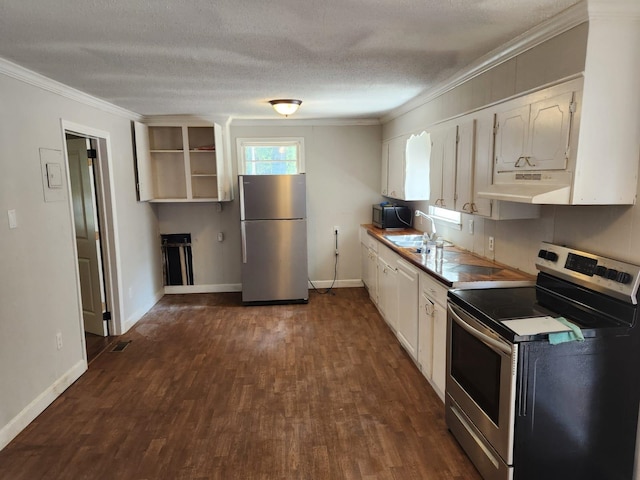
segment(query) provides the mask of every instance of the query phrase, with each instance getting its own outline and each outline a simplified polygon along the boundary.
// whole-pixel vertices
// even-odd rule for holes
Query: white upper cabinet
[[[224,153],[222,129],[219,124],[195,124],[145,125],[135,122],[134,126],[138,191],[139,201],[164,202],[212,202],[231,201],[233,197],[230,174],[231,170],[228,157]]]
[[[424,131],[419,134],[409,136],[405,135],[394,138],[383,144],[382,157],[382,194],[391,198],[406,200],[427,200],[429,196],[429,163],[431,148],[430,135]]]
[[[431,156],[429,176],[430,188],[429,200],[430,204],[436,206],[453,210],[455,205],[456,165],[457,143],[457,125],[450,123],[431,131]]]
[[[535,100],[538,96],[545,96],[546,91],[508,102],[496,113],[495,134],[495,161],[497,173],[504,172],[534,170],[562,170],[566,169],[570,151],[569,144],[572,115],[575,110],[574,92],[566,92],[547,98]]]
[[[475,118],[468,118],[458,123],[458,134],[456,163],[455,190],[455,209],[465,213],[479,213],[478,203],[480,203],[480,207],[484,207],[483,202],[476,202],[474,191],[475,155],[475,140],[476,122]],[[482,215],[487,213],[480,212]]]

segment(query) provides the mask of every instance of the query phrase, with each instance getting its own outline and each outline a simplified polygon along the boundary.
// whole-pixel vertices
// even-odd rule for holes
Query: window
[[[261,138],[257,139],[237,138],[238,170],[240,174],[250,175],[291,174],[304,173],[304,147],[303,138]]]
[[[438,207],[433,206],[429,206],[429,215],[433,216],[435,219],[455,225],[459,229],[461,229],[462,222],[461,213],[454,211]]]

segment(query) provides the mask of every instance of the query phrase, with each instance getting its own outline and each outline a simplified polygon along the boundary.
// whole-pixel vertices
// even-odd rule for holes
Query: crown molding
[[[35,72],[27,69],[6,59],[0,58],[0,73],[7,76],[23,82],[88,106],[93,107],[102,111],[132,120],[140,121],[143,117],[136,113],[115,105],[99,98],[95,97],[73,88]]]
[[[368,119],[308,119],[286,119],[232,119],[231,124],[232,127],[241,126],[314,126],[372,126],[381,125],[381,120],[376,118]]]
[[[490,52],[464,68],[442,83],[407,102],[382,117],[380,121],[384,124],[423,105],[479,75],[568,30],[588,21],[587,0],[583,0],[543,23],[531,29]],[[622,1],[638,1],[636,0],[618,0]]]

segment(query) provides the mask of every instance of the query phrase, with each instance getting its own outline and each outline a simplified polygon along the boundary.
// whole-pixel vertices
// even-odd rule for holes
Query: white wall
[[[379,201],[381,128],[377,125],[304,126],[291,121],[290,126],[258,126],[231,126],[231,142],[233,170],[233,182],[237,187],[236,137],[304,137],[307,184],[309,275],[316,286],[328,287],[334,275],[334,239],[331,228],[335,225],[340,227],[339,241],[338,286],[360,285],[361,274],[358,227],[362,223],[371,223],[371,204]],[[192,233],[195,284],[239,286],[241,261],[239,225],[239,205],[237,199],[233,202],[223,204],[223,212],[218,213],[214,204],[192,205],[157,205],[161,233]],[[225,241],[221,243],[216,239],[218,231],[224,233]]]
[[[153,249],[157,235],[156,217],[149,205],[136,203],[130,122],[128,118],[91,107],[0,73],[0,267],[0,449],[86,368],[86,355],[83,349],[83,331],[74,244],[72,215],[67,193],[63,202],[44,202],[38,148],[61,150],[65,148],[60,119],[107,132],[110,138],[117,223],[120,276],[122,288],[122,322],[129,326],[154,304],[161,289],[158,261],[159,249]],[[6,211],[15,208],[19,227],[9,230]],[[62,333],[63,348],[58,350],[56,344],[56,332]]]

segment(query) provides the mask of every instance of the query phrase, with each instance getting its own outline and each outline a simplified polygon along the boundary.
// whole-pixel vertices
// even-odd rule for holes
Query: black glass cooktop
[[[633,323],[631,311],[627,314],[615,305],[607,304],[608,308],[604,310],[588,307],[584,303],[568,301],[564,296],[554,294],[531,286],[525,287],[455,290],[449,292],[450,300],[505,337],[513,337],[513,333],[501,324],[503,320],[526,318],[549,315],[555,318],[563,317],[579,326],[585,334],[588,329],[592,331],[591,335],[595,335],[595,329],[626,327]]]
[[[543,314],[536,310],[537,303],[535,287],[517,287],[515,288],[498,288],[486,289],[454,290],[452,293],[460,298],[468,305],[479,311],[485,316],[493,320],[500,321],[508,319],[531,317]]]

